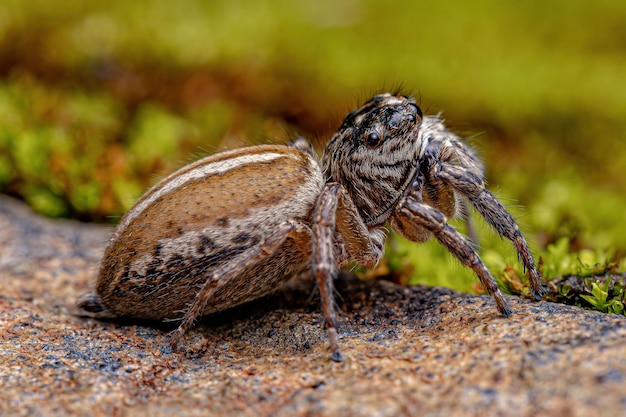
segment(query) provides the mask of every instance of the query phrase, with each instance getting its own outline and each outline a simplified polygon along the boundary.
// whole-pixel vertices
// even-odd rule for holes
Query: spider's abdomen
[[[308,224],[315,203],[324,185],[320,169],[312,156],[289,147],[268,145],[244,148],[207,157],[172,174],[150,189],[124,217],[117,228],[105,253],[97,285],[97,293],[104,307],[114,315],[150,319],[179,318],[216,268],[231,264],[236,268],[240,255],[266,239],[281,223],[296,219]],[[275,289],[297,272],[306,267],[308,256],[288,238],[276,254],[258,262],[235,279],[220,285],[203,313],[219,311],[261,296]]]

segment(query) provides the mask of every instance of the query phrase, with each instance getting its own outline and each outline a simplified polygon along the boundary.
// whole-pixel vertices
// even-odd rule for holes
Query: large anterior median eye
[[[374,148],[378,146],[381,142],[381,139],[379,134],[375,132],[369,132],[371,133],[367,134],[366,141],[366,145],[370,148]]]

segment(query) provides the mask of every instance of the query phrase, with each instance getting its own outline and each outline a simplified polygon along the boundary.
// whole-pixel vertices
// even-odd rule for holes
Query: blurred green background
[[[626,3],[618,1],[536,1],[424,2],[356,0],[272,1],[82,1],[4,0],[0,10],[0,192],[19,197],[45,215],[115,223],[149,185],[183,164],[218,150],[256,143],[281,142],[298,133],[312,139],[319,150],[347,112],[374,94],[399,88],[415,96],[426,113],[442,113],[449,126],[470,140],[485,160],[491,188],[515,214],[536,252],[546,260],[546,275],[576,273],[599,263],[623,265],[626,254],[625,177],[626,163]],[[469,291],[476,280],[436,244],[411,245],[397,239],[386,266],[410,275],[412,282],[438,283]],[[479,228],[484,258],[498,274],[517,262],[510,247],[481,224]]]

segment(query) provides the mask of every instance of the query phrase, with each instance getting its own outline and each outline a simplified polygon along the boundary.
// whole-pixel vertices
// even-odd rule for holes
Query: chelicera
[[[531,293],[539,300],[544,292],[540,276],[526,241],[513,218],[485,186],[483,166],[475,154],[459,137],[447,130],[440,118],[424,115],[413,99],[402,95],[380,94],[347,115],[342,125],[329,141],[320,160],[305,140],[296,140],[290,146],[266,145],[244,148],[209,156],[170,175],[148,191],[122,219],[106,250],[95,292],[87,294],[79,300],[79,306],[92,315],[103,317],[129,317],[180,322],[170,337],[174,346],[199,317],[244,303],[275,290],[296,274],[310,270],[317,281],[328,332],[332,360],[342,360],[333,295],[333,278],[338,268],[352,261],[364,266],[374,266],[382,259],[388,226],[412,242],[423,242],[434,237],[465,265],[474,271],[482,284],[494,297],[498,309],[503,316],[510,316],[512,312],[494,279],[472,247],[472,243],[446,221],[470,205],[502,236],[511,241],[529,275]]]

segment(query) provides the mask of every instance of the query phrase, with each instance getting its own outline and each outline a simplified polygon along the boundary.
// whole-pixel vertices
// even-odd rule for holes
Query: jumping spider
[[[381,94],[350,113],[327,144],[320,163],[308,143],[297,141],[290,146],[266,145],[239,149],[211,156],[183,168],[161,181],[145,194],[120,222],[105,253],[95,293],[86,294],[79,301],[79,306],[92,315],[100,317],[132,317],[144,319],[181,321],[170,340],[174,346],[200,316],[232,307],[273,291],[299,272],[311,269],[317,281],[328,331],[332,359],[341,360],[333,295],[333,279],[337,267],[353,261],[365,266],[375,266],[381,259],[386,238],[385,224],[411,241],[422,242],[434,236],[465,265],[473,269],[483,286],[493,295],[501,315],[510,316],[512,312],[496,283],[468,240],[446,222],[468,201],[499,234],[511,241],[529,274],[531,292],[539,300],[544,292],[540,275],[524,238],[513,218],[485,186],[483,168],[474,153],[436,117],[424,116],[412,99],[401,95]]]

